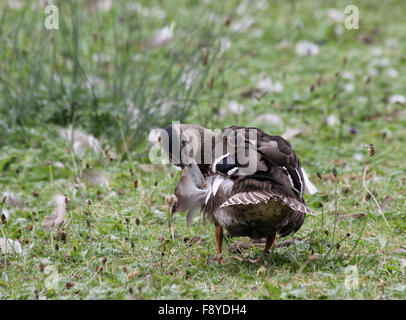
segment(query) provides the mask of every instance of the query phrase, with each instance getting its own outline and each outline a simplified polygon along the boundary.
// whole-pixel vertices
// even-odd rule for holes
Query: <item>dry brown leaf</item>
[[[137,269],[137,270],[130,272],[127,276],[127,280],[129,281],[133,278],[140,275],[141,273],[141,271]]]
[[[345,163],[342,159],[336,159],[334,162],[336,167],[337,166],[344,166],[346,165],[346,161]]]
[[[197,236],[195,236],[190,239],[188,238],[184,238],[184,242],[188,242],[192,244],[198,244],[196,245],[203,243],[207,242],[206,241],[204,238]]]
[[[246,242],[234,242],[230,244],[229,248],[229,252],[232,253],[236,253],[244,251],[244,250],[248,250],[251,246],[252,245]],[[258,246],[258,244],[256,243],[253,244],[256,246]],[[261,245],[260,243],[259,246]]]

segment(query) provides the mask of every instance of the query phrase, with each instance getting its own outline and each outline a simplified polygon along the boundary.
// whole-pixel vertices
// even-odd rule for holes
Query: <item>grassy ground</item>
[[[24,203],[10,204],[10,199],[0,206],[9,212],[9,218],[0,228],[0,236],[20,241],[23,251],[20,255],[0,255],[0,299],[122,299],[126,298],[169,299],[400,299],[406,298],[405,171],[406,116],[404,99],[406,83],[406,68],[404,18],[405,3],[400,1],[359,1],[360,30],[346,30],[343,23],[335,22],[333,7],[343,14],[347,1],[275,1],[263,8],[265,1],[244,7],[234,3],[226,5],[185,1],[182,5],[145,2],[143,8],[158,8],[166,13],[164,18],[145,14],[136,17],[143,27],[133,36],[126,23],[113,24],[119,17],[131,13],[123,8],[88,14],[81,22],[80,36],[76,47],[54,32],[54,40],[38,26],[37,37],[53,44],[54,52],[45,50],[30,35],[30,22],[16,24],[22,12],[8,9],[2,20],[2,59],[0,123],[0,192],[11,192]],[[316,217],[307,217],[302,228],[288,239],[297,239],[292,245],[275,247],[270,256],[263,256],[258,246],[239,252],[227,252],[232,242],[250,240],[225,238],[225,266],[211,263],[216,253],[213,227],[197,219],[189,230],[183,215],[175,216],[175,238],[171,238],[168,217],[173,190],[180,173],[170,166],[148,165],[148,130],[173,120],[197,123],[213,129],[236,124],[258,126],[270,134],[283,134],[289,128],[300,132],[289,139],[319,192],[305,198],[312,210],[320,214]],[[70,142],[61,138],[59,127],[72,123],[100,139],[104,152],[100,154],[88,150],[82,155],[76,154]],[[64,223],[51,231],[43,229],[44,218],[54,211],[53,197],[58,193],[68,198]],[[162,48],[148,49],[147,42],[156,30],[172,22],[176,23],[174,40]],[[148,105],[160,105],[167,96],[176,99],[177,107],[168,114],[161,114],[158,107],[149,115]],[[317,45],[319,54],[301,56],[296,53],[296,44],[306,39]],[[186,90],[181,76],[192,67],[198,73],[191,87]],[[275,86],[265,94],[255,89],[267,75]],[[24,14],[28,21],[41,21],[35,8],[28,8]],[[141,116],[129,124],[129,104],[140,111]],[[210,46],[209,63],[205,64],[201,47]],[[231,100],[245,107],[242,111],[228,108]],[[55,84],[48,83],[49,75],[61,77]],[[90,75],[94,80],[90,86],[81,86]],[[373,143],[377,153],[372,158],[368,146]],[[102,61],[91,58],[102,53],[108,58]],[[193,33],[193,39],[186,43],[182,37]],[[91,38],[106,37],[100,43]],[[203,22],[209,16],[216,22]],[[337,171],[338,179],[333,176],[333,166]]]

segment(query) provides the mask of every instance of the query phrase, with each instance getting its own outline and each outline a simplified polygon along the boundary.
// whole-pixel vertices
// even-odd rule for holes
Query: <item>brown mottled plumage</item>
[[[254,238],[267,238],[265,249],[267,254],[277,234],[285,236],[295,232],[302,226],[306,214],[313,214],[307,206],[303,198],[304,182],[300,161],[288,141],[278,136],[271,136],[259,129],[233,126],[222,130],[222,133],[213,138],[219,148],[213,149],[212,164],[202,170],[200,166],[193,163],[184,167],[180,180],[175,190],[177,199],[172,212],[183,211],[188,212],[188,223],[190,223],[194,213],[201,210],[206,218],[214,223],[216,227],[216,237],[219,256],[218,261],[221,262],[221,247],[224,227],[231,236],[248,236]],[[249,162],[243,164],[237,153],[245,154]],[[255,164],[254,171],[249,168],[251,164]]]

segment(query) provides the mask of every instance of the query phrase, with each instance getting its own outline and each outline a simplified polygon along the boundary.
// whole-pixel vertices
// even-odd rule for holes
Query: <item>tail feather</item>
[[[227,206],[238,205],[242,205],[257,204],[261,202],[267,202],[270,200],[274,200],[279,201],[288,206],[293,210],[301,212],[305,214],[316,215],[304,204],[295,199],[282,194],[278,193],[263,191],[251,191],[249,192],[241,192],[234,195],[221,205],[220,207],[223,208]]]

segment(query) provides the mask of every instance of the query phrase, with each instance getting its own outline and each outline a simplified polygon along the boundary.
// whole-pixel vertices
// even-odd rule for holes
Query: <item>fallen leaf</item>
[[[406,249],[402,248],[397,248],[391,251],[393,253],[406,253]]]
[[[340,123],[340,121],[338,117],[334,115],[329,115],[325,120],[328,125],[330,126],[334,126]]]
[[[173,39],[173,33],[175,25],[172,21],[169,25],[162,28],[157,31],[149,42],[149,47],[154,48],[156,48],[168,43],[169,42]]]
[[[257,277],[261,274],[265,274],[266,272],[266,268],[263,266],[262,266],[258,268],[256,275]]]
[[[206,240],[204,238],[197,236],[195,236],[190,239],[188,238],[184,238],[184,241],[187,242],[191,243],[192,244],[196,244],[198,245],[202,243],[206,243]]]
[[[243,252],[241,251],[245,250],[249,249],[250,245],[248,243],[244,242],[234,242],[230,244],[229,248],[229,252],[232,253]]]
[[[319,49],[318,45],[312,42],[305,40],[300,40],[296,45],[295,50],[297,55],[302,56],[309,56],[309,55],[313,56],[318,54],[319,53]]]
[[[279,92],[283,91],[283,85],[278,81],[273,81],[270,77],[266,75],[262,75],[257,82],[255,86],[260,92],[265,93],[275,92]]]
[[[387,100],[389,104],[393,104],[397,103],[404,104],[406,102],[406,98],[402,95],[397,94],[395,95],[389,96],[387,99]]]
[[[93,186],[109,187],[110,181],[109,177],[102,171],[97,169],[85,168],[82,173],[82,179],[89,183]]]
[[[54,213],[50,215],[45,217],[43,224],[43,228],[49,231],[52,227],[61,225],[63,222],[64,217],[66,212],[66,197],[63,195],[57,194],[53,199],[54,204],[55,206]]]
[[[60,276],[56,268],[51,272],[49,274],[44,281],[44,285],[47,290],[55,289],[59,286],[58,285],[60,278]],[[47,269],[49,266],[46,268],[44,269]],[[44,272],[46,275],[46,271]]]
[[[127,276],[127,280],[129,281],[134,277],[139,276],[141,273],[141,271],[137,269],[137,270],[130,272]]]
[[[235,101],[230,101],[228,105],[223,108],[221,108],[218,114],[219,117],[223,118],[230,114],[232,114],[236,115],[241,114],[244,110],[244,106],[241,104]]]
[[[7,238],[0,238],[0,245],[2,254],[8,254],[6,253],[17,254],[21,254],[22,252],[22,248],[20,243],[18,240],[14,240]]]
[[[254,23],[256,21],[250,16],[245,16],[241,18],[233,21],[231,26],[231,30],[235,32],[240,32],[248,30]]]
[[[2,194],[2,198],[6,198],[6,203],[11,206],[19,207],[20,208],[27,207],[28,204],[27,203],[23,201],[14,194],[11,192],[5,192]]]
[[[59,128],[60,136],[68,142],[72,144],[74,152],[82,157],[87,149],[92,149],[96,153],[103,153],[100,143],[95,137],[87,134],[77,129],[69,128]]]
[[[255,259],[250,259],[248,260],[252,263],[256,263],[255,264],[259,263],[260,259],[259,257]]]
[[[282,135],[283,138],[287,140],[288,140],[301,133],[302,131],[301,129],[297,128],[288,128]]]

